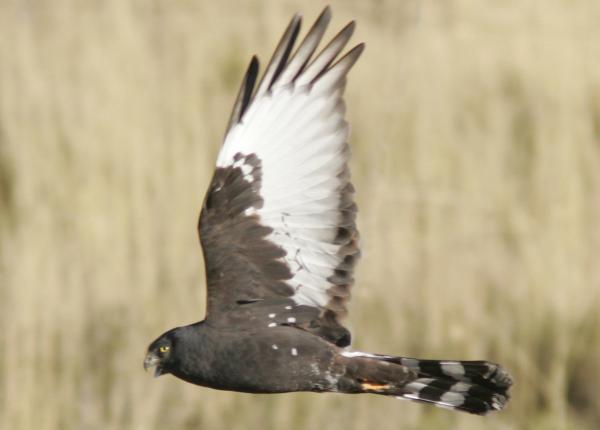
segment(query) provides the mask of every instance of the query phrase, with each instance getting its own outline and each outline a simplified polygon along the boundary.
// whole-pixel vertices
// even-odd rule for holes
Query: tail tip
[[[494,372],[490,377],[490,381],[497,385],[499,387],[504,388],[508,388],[513,385],[514,381],[510,373],[505,369],[499,365],[495,365],[497,366]]]

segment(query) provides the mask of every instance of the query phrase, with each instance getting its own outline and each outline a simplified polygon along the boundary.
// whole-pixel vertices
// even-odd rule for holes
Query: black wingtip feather
[[[325,7],[312,26],[287,64],[275,84],[283,86],[293,82],[304,69],[312,57],[328,26],[332,15],[330,7]]]
[[[291,53],[300,30],[301,24],[301,18],[298,14],[294,17],[298,17],[297,25],[294,27],[293,32],[288,44],[285,46],[285,50],[273,75],[268,85],[269,90],[277,80],[281,74],[287,63],[287,61]]]
[[[265,93],[270,89],[281,73],[286,64],[300,30],[302,20],[301,15],[297,13],[293,17],[287,27],[275,50],[259,84],[255,96],[258,97]]]
[[[226,131],[226,133],[236,124],[240,122],[249,105],[257,78],[259,71],[259,62],[257,56],[253,56],[246,71],[236,98]]]
[[[259,62],[258,58],[255,54],[252,58],[249,66],[247,72],[248,79],[245,81],[244,90],[242,101],[242,106],[239,119],[237,120],[239,121],[245,112],[250,102],[255,83],[259,72]]]
[[[366,44],[364,43],[360,43],[355,46],[339,60],[336,64],[340,63],[344,61],[348,61],[348,65],[346,65],[347,69],[351,69],[356,62],[360,57],[364,51]]]

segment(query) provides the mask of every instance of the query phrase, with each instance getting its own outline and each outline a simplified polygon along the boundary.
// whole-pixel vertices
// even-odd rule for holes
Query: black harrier
[[[348,124],[345,120],[344,88],[347,74],[364,50],[361,43],[339,58],[355,27],[352,21],[317,55],[313,56],[331,17],[327,7],[291,56],[302,19],[294,15],[257,86],[258,60],[253,57],[239,91],[200,216],[199,231],[207,271],[207,317],[201,322],[167,331],[149,346],[143,367],[156,366],[156,375],[170,373],[186,381],[211,388],[254,393],[276,393],[300,391],[379,394],[404,398],[477,414],[503,409],[507,401],[512,379],[500,365],[482,361],[425,360],[360,352],[349,349],[351,334],[342,323],[353,282],[353,270],[359,256],[356,210],[349,171]]]

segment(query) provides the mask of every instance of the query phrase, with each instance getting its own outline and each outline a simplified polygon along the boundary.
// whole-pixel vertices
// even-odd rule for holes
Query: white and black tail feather
[[[395,357],[381,357],[382,360],[403,365],[416,373],[417,379],[405,385],[403,392],[399,397],[422,402],[434,404],[438,406],[480,415],[484,415],[492,411],[503,409],[509,399],[508,390],[512,384],[512,378],[508,372],[497,364],[483,361],[422,360],[413,358]]]
[[[432,404],[441,407],[481,415],[504,408],[509,399],[508,391],[513,382],[509,373],[498,364],[482,361],[425,360],[418,359],[365,353],[354,351],[344,351],[342,355],[353,360],[360,360],[363,364],[357,374],[364,383],[362,387],[364,391]],[[391,363],[400,366],[390,368]]]

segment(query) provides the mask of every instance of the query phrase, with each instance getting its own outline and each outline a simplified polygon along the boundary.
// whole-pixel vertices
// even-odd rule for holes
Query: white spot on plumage
[[[441,396],[440,401],[444,404],[452,407],[456,407],[461,405],[464,403],[465,397],[463,394],[449,391],[445,393]]]
[[[273,344],[272,347],[273,350],[277,350],[278,348],[279,347],[275,344]]]
[[[408,394],[404,397],[412,398],[414,397],[409,397],[410,395],[414,395],[418,394],[421,390],[430,384],[433,380],[432,378],[420,378],[416,380],[409,383],[405,385],[405,389],[412,392],[412,394]]]
[[[291,310],[292,308],[293,307],[289,305],[284,308],[287,310]]]
[[[472,385],[464,382],[456,382],[450,389],[450,391],[462,393],[462,392],[466,392],[470,389]]]
[[[268,326],[269,328],[276,327],[277,325],[276,323],[272,322],[273,323],[269,323]]]
[[[270,318],[273,318],[277,315],[275,313],[271,313],[267,316]]]
[[[339,377],[334,376],[330,371],[326,371],[325,374],[325,378],[333,387],[337,384]],[[338,390],[334,388],[334,389],[331,391],[336,391]]]
[[[288,317],[290,318],[287,318],[287,322],[290,323],[294,323],[296,322],[296,318],[292,317]]]
[[[465,368],[461,363],[457,362],[442,362],[440,366],[443,373],[454,378],[459,379],[464,377],[465,372]]]
[[[492,399],[492,408],[496,410],[501,410],[503,406],[501,406],[505,403],[499,400],[497,395],[494,395]]]
[[[253,178],[250,174],[252,173],[253,167],[248,164],[245,163],[241,165],[242,172],[245,177],[246,180],[249,180],[249,182],[253,182]]]
[[[298,354],[298,352],[296,348],[292,348],[291,351],[292,356],[297,356]]]

